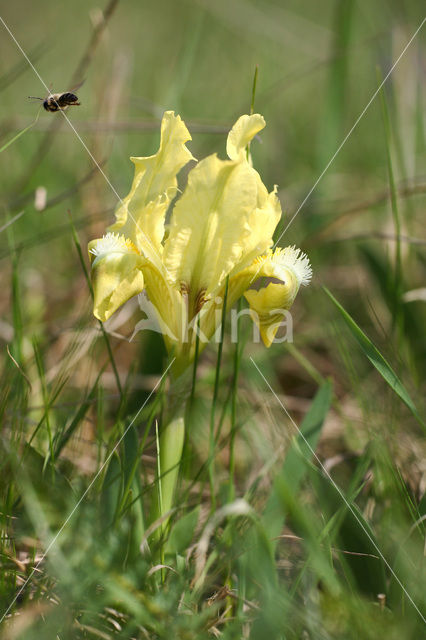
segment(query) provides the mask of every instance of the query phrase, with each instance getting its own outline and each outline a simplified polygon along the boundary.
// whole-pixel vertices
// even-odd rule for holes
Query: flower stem
[[[199,332],[197,330],[195,338],[195,349],[192,373],[192,377],[190,394],[185,406],[185,422],[186,426],[185,437],[183,448],[181,468],[181,478],[186,477],[189,466],[189,452],[190,448],[189,441],[189,434],[191,430],[191,426],[196,384],[197,376],[197,371],[199,356]],[[197,329],[199,328],[199,315],[197,318]]]
[[[189,411],[191,411],[195,394],[196,378],[198,362],[199,354],[199,333],[197,330],[195,339],[195,350],[193,366],[192,379],[191,389],[189,401]],[[197,329],[199,328],[199,322],[200,318],[198,314],[197,319]]]
[[[214,388],[210,419],[209,458],[208,468],[209,474],[210,490],[211,494],[212,512],[215,508],[216,502],[215,492],[214,469],[215,430],[215,414],[218,395],[223,345],[225,329],[226,310],[229,284],[229,275],[226,279],[221,321],[221,332],[216,365]]]
[[[240,365],[242,352],[239,341],[240,335],[240,319],[239,315],[242,307],[242,299],[240,298],[238,302],[237,321],[236,329],[237,333],[237,337],[234,354],[234,366],[232,386],[231,413],[231,424],[229,452],[229,501],[232,501],[235,497],[234,477],[235,475],[235,446],[236,424],[237,395],[238,385],[238,381]]]

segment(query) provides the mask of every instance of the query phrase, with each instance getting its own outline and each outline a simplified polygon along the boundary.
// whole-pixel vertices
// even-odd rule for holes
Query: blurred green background
[[[369,1],[176,0],[60,3],[51,0],[0,2],[0,15],[52,91],[72,90],[73,81],[85,83],[76,91],[82,104],[66,112],[81,139],[60,114],[48,113],[26,96],[45,96],[47,92],[4,26],[0,23],[0,148],[31,123],[32,127],[0,154],[0,315],[0,338],[3,353],[2,444],[6,452],[1,472],[5,519],[19,511],[23,547],[30,548],[35,516],[20,498],[19,466],[8,460],[13,443],[26,441],[35,428],[34,453],[44,459],[47,449],[43,409],[48,399],[52,428],[63,429],[88,395],[108,356],[91,312],[91,299],[70,228],[70,212],[84,253],[87,241],[100,235],[111,221],[118,196],[126,196],[134,171],[128,157],[150,155],[157,150],[161,115],[171,109],[183,116],[194,139],[189,146],[196,159],[217,151],[224,158],[227,131],[241,114],[249,112],[254,71],[259,66],[254,110],[264,115],[268,126],[251,147],[255,167],[270,190],[276,183],[285,215],[276,238],[291,220],[279,245],[296,244],[309,254],[315,274],[311,286],[300,293],[293,308],[294,344],[275,345],[269,350],[250,343],[250,325],[244,325],[247,341],[241,372],[240,414],[243,425],[237,472],[238,493],[262,502],[263,483],[274,484],[263,468],[288,441],[291,425],[247,357],[252,355],[299,425],[317,390],[329,377],[334,387],[334,403],[319,440],[319,454],[354,501],[360,494],[359,509],[374,529],[379,544],[419,599],[421,590],[417,575],[420,541],[398,559],[396,549],[407,542],[424,513],[424,438],[418,424],[364,355],[321,286],[327,286],[391,364],[422,415],[424,411],[424,380],[426,364],[425,261],[426,126],[425,113],[425,27],[416,35],[378,95],[358,119],[424,19],[424,6],[415,0]],[[112,446],[125,421],[152,389],[165,363],[160,336],[149,334],[127,341],[138,318],[135,301],[107,328],[122,383],[129,394],[115,423],[119,402],[113,372],[108,365],[95,392],[97,406],[73,425],[73,441],[57,465],[74,488],[84,489],[102,457],[102,445]],[[298,602],[288,638],[422,637],[417,615],[405,602],[394,607],[392,621],[378,616],[377,591],[371,572],[364,569],[349,580],[351,596],[334,601],[319,582],[290,581],[289,591]],[[84,586],[118,574],[120,537],[110,539],[106,565],[86,566],[71,543],[75,530],[63,539],[74,573],[68,574],[56,565],[51,570],[69,598],[84,599]],[[337,500],[311,474],[309,485],[294,499],[322,522],[332,519]],[[73,501],[49,499],[49,488],[35,482],[48,525],[57,530]],[[200,372],[200,416],[211,400],[215,350],[204,352]],[[164,608],[170,617],[150,637],[166,637],[181,585],[173,584]],[[271,624],[271,638],[284,633],[273,614],[283,605],[275,591],[266,618]],[[176,622],[175,637],[203,637],[205,629]],[[309,591],[322,622],[306,621],[303,600]],[[96,539],[95,514],[77,520],[87,539]],[[297,550],[295,564],[284,549],[279,570],[287,577],[301,561]],[[37,638],[39,618],[29,618],[29,631],[4,637]],[[232,347],[226,342],[223,369],[224,380],[232,373]],[[228,637],[264,638],[255,624],[247,637],[231,624]],[[192,445],[203,460],[205,432],[200,425]],[[293,533],[304,535],[302,521],[287,504]],[[359,540],[342,529],[340,541],[359,551]],[[127,603],[124,608],[140,623],[144,615]],[[364,609],[364,591],[373,599],[375,609]],[[59,637],[96,637],[80,630]],[[7,604],[13,591],[7,582],[2,594]],[[8,557],[21,547],[5,544],[4,552]],[[63,608],[52,613],[51,634]],[[103,12],[108,5],[112,12],[105,23]],[[95,167],[90,153],[101,166],[105,176]]]

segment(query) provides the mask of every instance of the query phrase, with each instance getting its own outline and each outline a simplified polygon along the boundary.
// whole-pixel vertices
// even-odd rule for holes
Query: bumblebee
[[[55,93],[49,94],[46,98],[42,98],[30,96],[28,97],[31,99],[41,100],[43,103],[43,107],[46,111],[50,112],[63,111],[69,106],[77,106],[81,104],[76,94],[71,91],[60,93]],[[80,83],[77,88],[83,83]]]
[[[51,94],[45,98],[41,98],[37,97],[29,96],[29,98],[35,99],[43,101],[43,108],[47,111],[51,112],[55,112],[59,110],[63,111],[69,106],[77,106],[81,104],[78,99],[77,95],[68,91],[63,93],[59,93]]]

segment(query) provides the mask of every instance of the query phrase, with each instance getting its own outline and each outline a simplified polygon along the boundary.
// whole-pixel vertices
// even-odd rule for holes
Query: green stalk
[[[237,333],[237,339],[234,352],[232,389],[231,410],[231,421],[229,459],[229,501],[231,502],[235,497],[235,488],[234,484],[235,472],[235,447],[236,425],[237,397],[239,372],[241,360],[242,352],[239,341],[240,333],[240,321],[239,314],[242,308],[242,299],[240,298],[238,302],[237,313],[237,325],[236,329]]]
[[[214,489],[215,482],[214,475],[214,462],[215,436],[215,415],[218,396],[220,373],[225,329],[226,311],[229,282],[229,276],[227,276],[225,286],[224,298],[222,310],[221,323],[221,333],[218,351],[216,366],[214,388],[213,399],[211,408],[209,442],[209,460],[208,467],[211,496],[212,506],[212,511],[215,509],[216,501]]]
[[[178,479],[185,435],[185,425],[183,417],[179,417],[169,423],[158,434],[158,426],[156,426],[157,458],[157,500],[153,512],[152,523],[159,519],[163,519],[161,523],[154,532],[153,537],[160,545],[159,550],[160,562],[164,565],[164,539],[167,532],[170,518],[170,512],[174,504],[175,491]]]
[[[49,454],[45,456],[43,471],[43,473],[49,460],[49,457],[52,464],[52,473],[54,478],[53,470],[53,466],[55,462],[55,458],[50,420],[50,405],[46,383],[44,368],[41,357],[35,337],[33,337],[32,343],[36,365],[39,377],[44,408],[44,414],[49,446]]]
[[[197,330],[195,340],[195,349],[192,373],[191,389],[189,398],[186,403],[185,412],[185,422],[186,424],[185,439],[182,456],[182,477],[186,477],[189,465],[189,440],[188,435],[190,431],[191,427],[192,413],[194,401],[197,376],[197,371],[199,356],[199,332]],[[199,328],[199,316],[197,316],[197,329]]]
[[[19,271],[19,257],[15,248],[15,242],[13,229],[12,225],[8,225],[7,230],[8,241],[11,251],[11,261],[12,271],[11,280],[12,302],[12,311],[14,335],[13,341],[11,347],[11,351],[13,356],[21,367],[23,363],[22,342],[23,344],[23,317],[21,303],[21,297]]]
[[[389,183],[391,200],[391,207],[395,229],[396,241],[395,271],[394,276],[394,289],[395,293],[393,303],[394,307],[393,312],[394,327],[395,325],[398,329],[400,337],[403,331],[402,323],[401,300],[403,289],[402,262],[401,253],[401,225],[397,199],[397,193],[393,169],[391,153],[391,130],[389,113],[383,87],[381,88],[380,94],[386,146],[386,153]],[[378,72],[378,80],[380,83],[380,76]]]
[[[156,435],[157,461],[157,488],[158,510],[160,518],[164,512],[163,503],[162,480],[161,476],[162,476],[161,466],[160,453],[162,449],[160,445],[159,435],[158,430],[158,422],[156,421],[155,429]],[[164,546],[160,541],[160,562],[164,565]],[[162,538],[163,529],[163,525],[161,525],[158,530],[161,538]],[[161,572],[162,580],[164,579],[163,572]]]
[[[199,322],[200,318],[198,314],[197,319],[197,329],[195,341],[195,350],[193,366],[191,387],[190,396],[188,404],[188,411],[191,412],[195,395],[196,379],[199,355],[199,331],[198,333],[199,326]]]
[[[252,88],[252,92],[250,110],[250,111],[251,116],[254,112],[254,104],[256,91],[258,75],[258,65],[256,65],[254,75]],[[246,149],[246,153],[247,161],[249,161],[250,153],[250,144],[249,142]]]
[[[256,92],[258,76],[258,66],[256,63],[255,70],[253,80],[252,90],[251,103],[250,110],[250,114],[254,114],[254,105]]]

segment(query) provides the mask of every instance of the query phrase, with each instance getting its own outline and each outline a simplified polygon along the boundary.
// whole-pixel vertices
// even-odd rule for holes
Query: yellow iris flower
[[[226,284],[228,278],[227,309],[244,294],[266,347],[272,343],[281,321],[292,304],[301,284],[309,284],[311,269],[308,258],[294,247],[271,249],[273,233],[281,217],[281,207],[275,189],[269,193],[247,155],[247,145],[265,125],[263,117],[258,114],[240,116],[227,138],[227,160],[220,160],[215,153],[200,161],[189,171],[187,185],[182,194],[178,189],[176,176],[185,164],[195,160],[185,144],[191,137],[182,119],[170,110],[163,115],[161,127],[161,140],[158,152],[150,157],[133,157],[135,172],[131,191],[116,210],[116,221],[103,237],[89,243],[94,295],[94,315],[104,322],[130,298],[144,291],[154,307],[168,351],[176,356],[182,370],[194,356],[196,332],[200,337],[200,351],[214,334],[220,322]],[[258,290],[250,288],[260,277],[273,280]],[[170,205],[177,195],[168,223]]]

